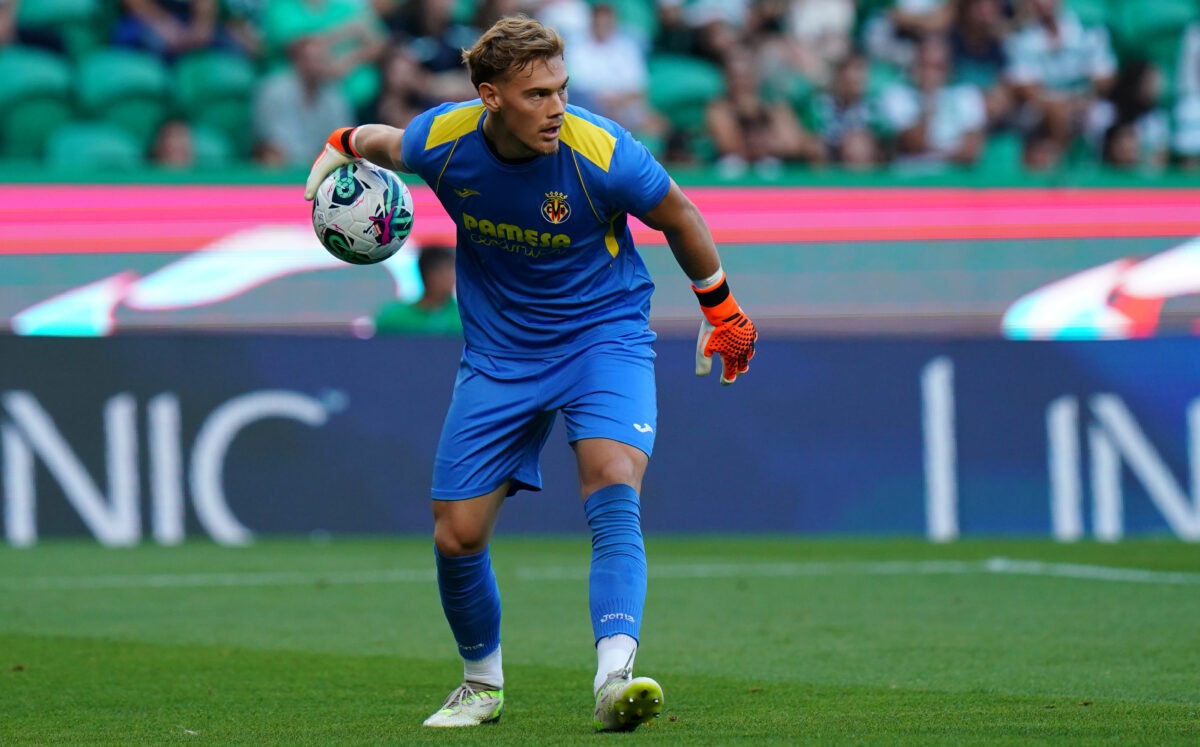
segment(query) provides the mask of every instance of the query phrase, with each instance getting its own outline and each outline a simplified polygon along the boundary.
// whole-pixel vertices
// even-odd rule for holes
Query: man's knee
[[[636,492],[640,492],[642,479],[645,471],[648,459],[645,453],[634,447],[616,442],[599,439],[589,442],[580,442],[577,446],[582,497],[586,499],[593,492],[609,485],[630,485]]]
[[[440,519],[435,521],[434,536],[435,545],[439,553],[446,557],[455,557],[476,554],[483,551],[489,542],[489,533],[486,526],[477,523],[458,521],[451,519]]]
[[[435,545],[439,553],[447,557],[470,555],[483,551],[487,547],[504,497],[507,493],[508,484],[506,483],[490,493],[476,498],[459,501],[434,501],[433,505]]]

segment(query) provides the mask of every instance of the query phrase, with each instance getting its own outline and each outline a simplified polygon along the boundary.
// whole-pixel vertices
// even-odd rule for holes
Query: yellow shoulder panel
[[[485,107],[481,103],[455,109],[435,117],[425,143],[425,149],[427,150],[452,141],[474,130]]]
[[[561,141],[570,147],[603,170],[608,172],[616,143],[616,138],[604,129],[568,112],[564,117],[560,135]]]

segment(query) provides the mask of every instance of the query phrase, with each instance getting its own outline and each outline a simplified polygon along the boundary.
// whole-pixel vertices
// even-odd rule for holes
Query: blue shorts
[[[563,414],[569,443],[591,438],[605,438],[631,445],[650,455],[653,448],[657,418],[653,347],[648,343],[630,344],[620,341],[596,343],[576,353],[549,359],[514,359],[464,352],[436,454],[431,494],[435,500],[460,500],[483,495],[510,481],[509,495],[521,489],[541,490],[540,455],[559,411]]]

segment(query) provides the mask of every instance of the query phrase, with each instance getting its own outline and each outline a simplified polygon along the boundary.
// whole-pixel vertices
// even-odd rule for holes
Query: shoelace
[[[604,684],[605,686],[614,681],[631,679],[633,662],[636,652],[636,648],[629,656],[625,664],[622,668],[610,672],[607,676]]]
[[[442,710],[449,709],[462,704],[469,698],[484,691],[475,689],[469,683],[465,683],[451,693],[443,705]]]

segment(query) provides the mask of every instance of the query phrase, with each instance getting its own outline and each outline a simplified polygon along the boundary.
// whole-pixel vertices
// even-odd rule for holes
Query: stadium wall
[[[1184,337],[1115,341],[1018,342],[1001,340],[809,339],[778,337],[764,341],[749,377],[730,388],[692,375],[693,343],[683,339],[659,340],[659,440],[643,490],[647,531],[886,535],[923,535],[935,540],[984,535],[1050,536],[1065,541],[1149,534],[1200,540],[1200,340]],[[191,536],[237,545],[260,535],[429,532],[428,488],[433,451],[455,372],[460,344],[447,340],[310,336],[165,334],[101,339],[0,337],[0,522],[6,542],[23,547],[51,537],[88,535],[105,544],[178,543]],[[572,456],[557,425],[543,457],[544,492],[514,496],[502,517],[500,532],[584,532]]]

